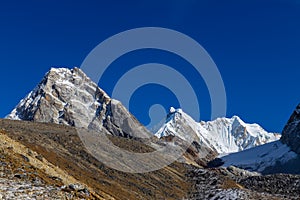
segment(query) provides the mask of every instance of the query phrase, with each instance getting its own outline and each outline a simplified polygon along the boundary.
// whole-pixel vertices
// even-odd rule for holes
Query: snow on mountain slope
[[[275,165],[279,163],[283,164],[297,157],[297,154],[290,150],[292,149],[280,141],[277,141],[266,144],[240,152],[230,154],[226,156],[221,157],[222,162],[224,162],[223,167],[227,167],[232,165],[240,168],[252,171],[262,172],[267,168]]]
[[[235,116],[231,118],[219,118],[213,121],[205,122],[201,121],[200,123],[194,121],[190,116],[185,113],[180,109],[175,110],[174,108],[171,108],[165,124],[157,131],[155,135],[160,138],[166,136],[170,135],[174,135],[179,137],[183,139],[189,135],[197,135],[199,144],[205,144],[215,150],[221,154],[236,152],[240,151],[261,145],[270,142],[278,140],[281,136],[279,134],[271,133],[266,132],[264,129],[257,124],[248,124],[242,121],[239,117]],[[190,127],[193,131],[193,133],[182,133],[182,131],[179,135],[177,131],[178,127],[179,121],[184,121],[185,125]]]
[[[232,165],[241,168],[252,171],[256,171],[264,173],[300,173],[299,168],[300,158],[299,154],[300,152],[300,143],[299,145],[300,137],[300,103],[296,109],[291,116],[286,125],[282,133],[282,136],[280,140],[259,146],[243,151],[223,156],[210,162],[210,166],[219,166],[221,165],[225,167]]]
[[[79,68],[70,69],[64,68],[51,68],[51,70],[45,75],[43,79],[34,90],[27,95],[6,118],[10,119],[43,122],[48,122],[86,128],[97,131],[106,131],[111,134],[126,137],[130,136],[143,137],[149,137],[150,133],[138,122],[120,102],[111,98]]]

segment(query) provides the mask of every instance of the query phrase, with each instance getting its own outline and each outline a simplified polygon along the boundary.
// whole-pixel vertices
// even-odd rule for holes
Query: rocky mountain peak
[[[111,134],[126,137],[148,137],[149,135],[145,128],[135,119],[119,101],[113,100],[79,68],[70,69],[64,68],[51,68],[46,74],[42,80],[35,89],[26,96],[7,117],[10,119],[43,122],[48,122],[86,128],[97,131],[106,131]]]
[[[292,150],[299,154],[300,154],[300,104],[299,104],[294,111],[283,130],[282,135],[281,141],[291,147]]]

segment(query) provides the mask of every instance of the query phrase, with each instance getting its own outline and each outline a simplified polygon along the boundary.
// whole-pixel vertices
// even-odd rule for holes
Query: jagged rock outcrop
[[[125,137],[149,137],[150,135],[146,130],[127,110],[119,101],[112,99],[92,81],[86,75],[81,69],[77,68],[72,69],[60,68],[52,68],[34,90],[27,95],[7,117],[8,119],[23,120],[41,122],[48,122],[86,128],[96,131],[108,131],[110,134]]]
[[[282,135],[281,141],[286,144],[295,152],[299,154],[300,154],[300,104],[299,104],[291,116],[283,130]]]

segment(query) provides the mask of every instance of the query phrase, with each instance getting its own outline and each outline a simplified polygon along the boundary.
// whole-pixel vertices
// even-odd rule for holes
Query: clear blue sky
[[[262,125],[267,130],[280,132],[296,105],[300,102],[299,82],[300,72],[300,0],[230,0],[226,1],[206,0],[166,0],[160,1],[156,0],[146,1],[141,0],[117,1],[58,1],[54,0],[32,1],[12,1],[0,2],[0,52],[1,78],[0,117],[5,117],[14,107],[41,79],[51,66],[62,66],[67,67],[80,66],[87,54],[98,44],[110,36],[125,30],[140,27],[155,26],[173,29],[186,34],[198,41],[209,53],[219,68],[225,84],[228,101],[227,116],[238,115],[247,122],[256,122]],[[175,57],[158,51],[138,52],[125,58],[117,60],[114,65],[132,66],[143,61],[154,61],[168,62],[170,66],[182,63]],[[143,115],[150,103],[156,103],[153,99],[141,102],[138,98],[146,98],[144,90],[155,91],[164,91],[165,89],[158,86],[146,86],[136,92],[132,98],[131,111],[143,122],[147,123],[147,116]],[[203,80],[192,80],[198,85],[201,95],[201,114],[203,121],[210,118],[210,102]],[[171,93],[165,91],[164,103],[167,107],[171,104],[176,104]],[[106,82],[101,85],[108,93],[112,90],[108,77]],[[112,76],[112,82],[117,78]]]

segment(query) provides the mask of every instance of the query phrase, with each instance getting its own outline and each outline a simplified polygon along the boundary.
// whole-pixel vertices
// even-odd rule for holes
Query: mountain
[[[103,129],[108,133],[114,135],[126,137],[143,137],[147,138],[151,136],[148,132],[127,110],[119,101],[112,99],[92,81],[87,76],[83,71],[78,68],[71,69],[63,68],[52,68],[44,77],[35,89],[26,96],[6,118],[10,119],[40,122],[48,122],[86,128],[96,131],[103,131]]]
[[[295,173],[300,174],[300,169],[296,166],[300,166],[300,103],[291,116],[287,123],[282,132],[282,136],[280,140],[266,144],[247,150],[224,156],[213,161],[208,165],[221,165],[225,167],[232,165],[245,169],[252,171],[256,171],[267,174],[272,173]]]
[[[9,119],[60,124],[87,129],[116,136],[144,138],[149,138],[153,135],[144,128],[119,101],[112,99],[95,83],[79,68],[70,69],[64,68],[52,68],[45,75],[41,82],[37,85],[35,89],[26,96],[7,117]],[[210,122],[203,122],[198,123],[180,109],[171,108],[166,121],[155,135],[159,138],[164,138],[157,141],[150,141],[149,145],[158,149],[162,146],[175,147],[179,147],[184,159],[182,162],[191,163],[195,163],[200,166],[206,166],[207,162],[213,159],[219,154],[235,152],[250,148],[273,141],[278,140],[278,135],[266,132],[258,124],[245,124],[239,117],[235,116],[230,119],[226,118],[220,118]]]
[[[119,101],[110,98],[97,84],[90,80],[84,72],[78,68],[71,69],[63,68],[51,68],[36,88],[25,97],[7,117],[9,119],[42,122],[48,122],[86,128],[96,131],[102,131],[102,129],[113,135],[128,137],[137,137],[148,138],[152,136],[129,112]],[[172,108],[165,124],[159,130],[156,134],[159,138],[163,136],[173,135],[189,142],[197,141],[200,146],[204,146],[219,153],[227,153],[239,151],[277,140],[280,137],[276,134],[268,133],[256,124],[245,124],[239,117],[235,116],[230,119],[224,118],[220,118],[210,122],[203,122],[197,123],[189,116],[181,110]],[[181,131],[177,126],[181,125]]]
[[[34,199],[38,197],[48,199],[185,199],[299,199],[300,184],[299,180],[300,176],[289,174],[281,174],[264,176],[259,173],[248,171],[256,171],[264,173],[290,173],[293,168],[295,173],[299,173],[300,157],[293,151],[297,151],[299,109],[298,107],[290,119],[283,133],[283,139],[279,140],[279,135],[265,132],[258,124],[246,124],[237,116],[230,118],[221,118],[208,122],[196,122],[180,109],[171,108],[166,121],[156,134],[148,140],[138,139],[134,137],[151,137],[150,133],[132,116],[120,102],[111,98],[93,82],[79,69],[52,68],[34,90],[27,95],[7,117],[8,119],[0,119],[0,188],[0,199]],[[155,165],[167,157],[146,157],[148,153],[156,152],[163,147],[172,146],[181,148],[167,148],[166,154],[172,156],[181,151],[172,151],[182,149],[184,154],[172,163],[153,171],[145,173],[129,173],[107,166],[105,160],[96,158],[83,142],[79,132],[92,135],[91,140],[102,150],[97,152],[121,168],[127,168],[146,165],[148,163]],[[127,156],[107,148],[110,144],[100,135],[93,131],[106,134],[109,140],[125,152],[130,152]],[[220,153],[220,157],[212,161],[208,165],[223,166],[219,168],[206,168],[207,162],[215,158]],[[131,153],[143,154],[137,160]],[[134,166],[128,164],[134,162]]]
[[[299,104],[291,116],[283,130],[282,135],[281,141],[291,147],[292,150],[299,154],[300,154],[300,104]]]
[[[172,135],[179,137],[185,140],[190,139],[189,137],[194,137],[197,142],[201,145],[207,146],[221,154],[236,152],[255,147],[264,144],[278,140],[281,136],[279,134],[266,132],[262,127],[257,124],[248,124],[244,122],[237,116],[230,118],[219,118],[213,121],[204,122],[204,121],[199,122],[194,121],[188,114],[184,113],[181,109],[177,109],[171,108],[165,123],[155,134],[159,138],[167,136]],[[185,130],[190,130],[188,134],[182,131],[178,133],[178,131],[183,125]]]
[[[102,133],[131,138],[151,138],[156,139],[144,126],[140,124],[130,112],[118,101],[109,97],[97,84],[90,80],[84,72],[78,68],[71,69],[61,68],[51,68],[34,90],[27,95],[6,118],[8,119],[61,124],[71,126],[78,128],[83,128]],[[202,145],[195,143],[191,146],[195,140],[183,140],[176,137],[168,141],[149,141],[149,145],[161,151],[169,151],[178,148],[179,152],[173,154],[169,159],[173,156],[177,157],[184,154],[185,161],[190,163],[195,162],[199,165],[205,165],[208,161],[212,159],[217,155],[214,150]],[[191,131],[186,128],[180,131],[186,133]],[[188,148],[189,153],[185,153]],[[163,160],[167,162],[168,158]],[[153,144],[159,142],[161,144]]]

